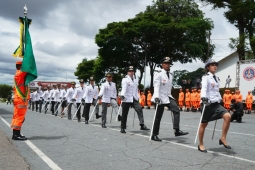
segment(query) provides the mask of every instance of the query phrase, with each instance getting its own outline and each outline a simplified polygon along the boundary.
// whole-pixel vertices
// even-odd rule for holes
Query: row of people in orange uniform
[[[191,90],[191,93],[187,88],[185,95],[182,89],[180,89],[179,96],[178,100],[180,109],[182,111],[185,103],[186,110],[188,113],[191,109],[191,111],[197,111],[199,108],[200,110],[200,90],[194,89]],[[242,93],[241,95],[239,90],[238,89],[234,95],[234,92],[230,93],[230,90],[225,90],[225,92],[222,99],[223,99],[223,103],[225,108],[228,110],[230,109],[231,101],[233,99],[234,99],[238,102],[243,102]],[[251,113],[253,100],[253,96],[251,93],[251,91],[248,91],[248,93],[244,102],[246,103],[247,112],[248,114]]]

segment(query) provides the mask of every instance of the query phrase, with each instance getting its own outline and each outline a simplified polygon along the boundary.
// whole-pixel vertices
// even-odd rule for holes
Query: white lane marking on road
[[[48,157],[38,148],[31,142],[29,140],[25,140],[27,141],[23,141],[41,158],[51,169],[56,170],[62,170],[61,168]],[[4,119],[0,116],[0,118],[9,128],[10,126],[10,124]]]

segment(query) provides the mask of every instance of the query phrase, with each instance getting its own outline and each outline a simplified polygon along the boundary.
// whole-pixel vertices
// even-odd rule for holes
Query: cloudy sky
[[[138,13],[145,10],[146,6],[151,5],[153,0],[17,0],[2,0],[0,7],[0,84],[12,84],[15,71],[15,62],[21,59],[10,56],[19,44],[19,26],[18,17],[23,15],[23,5],[26,4],[28,8],[28,17],[33,20],[30,29],[35,57],[37,62],[38,76],[38,81],[65,81],[67,76],[67,81],[77,80],[73,73],[76,70],[77,64],[81,62],[83,58],[91,59],[96,57],[98,48],[95,43],[94,38],[100,28],[104,28],[111,22],[125,21],[130,18],[132,18]],[[204,7],[200,6],[206,17],[211,18],[214,22],[214,29],[211,37],[213,42],[216,46],[214,59],[218,60],[228,55],[233,52],[228,46],[229,41],[225,39],[238,36],[238,31],[234,26],[229,24],[223,16],[223,10],[212,11],[210,6]],[[187,69],[189,71],[194,71],[199,67],[203,67],[203,63],[194,61],[194,63],[183,65],[179,63],[175,63],[171,70]],[[149,77],[145,80],[149,82]]]

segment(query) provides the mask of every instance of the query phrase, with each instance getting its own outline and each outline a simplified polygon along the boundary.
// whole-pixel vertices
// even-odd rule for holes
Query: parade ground
[[[77,170],[88,170],[92,169],[109,170],[129,170],[152,169],[163,170],[178,169],[193,170],[204,169],[226,169],[231,170],[240,169],[255,170],[255,114],[243,115],[243,123],[232,122],[228,133],[227,140],[232,149],[227,149],[218,143],[221,133],[222,120],[218,120],[213,141],[212,137],[214,122],[210,122],[205,133],[204,142],[208,153],[202,153],[197,150],[198,143],[194,144],[195,138],[200,117],[200,112],[181,112],[181,118],[180,123],[182,131],[189,132],[187,136],[175,137],[172,126],[171,111],[165,110],[161,123],[159,136],[163,141],[161,142],[149,141],[150,131],[141,131],[136,113],[133,128],[134,109],[129,110],[126,134],[120,133],[120,122],[115,122],[116,114],[113,113],[111,124],[110,120],[112,108],[108,108],[106,129],[101,128],[101,119],[95,119],[87,125],[84,123],[84,119],[78,123],[76,119],[72,120],[68,120],[66,116],[63,118],[53,116],[48,110],[47,114],[35,112],[28,110],[24,124],[23,124],[21,133],[27,137],[28,141],[14,141],[11,139],[12,131],[9,126],[12,118],[13,110],[13,106],[0,103],[0,170],[6,170],[10,169],[17,170],[25,169],[46,170],[50,169]],[[145,126],[151,128],[155,109],[144,109]]]

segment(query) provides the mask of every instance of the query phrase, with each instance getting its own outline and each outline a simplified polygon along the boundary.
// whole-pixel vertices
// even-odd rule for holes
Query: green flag
[[[24,55],[22,63],[21,71],[26,72],[27,72],[27,74],[25,80],[25,85],[28,85],[29,83],[37,78],[37,71],[36,64],[33,52],[32,43],[28,27],[29,25],[28,19],[25,16],[24,21],[25,30],[24,39],[25,48],[24,51]]]

